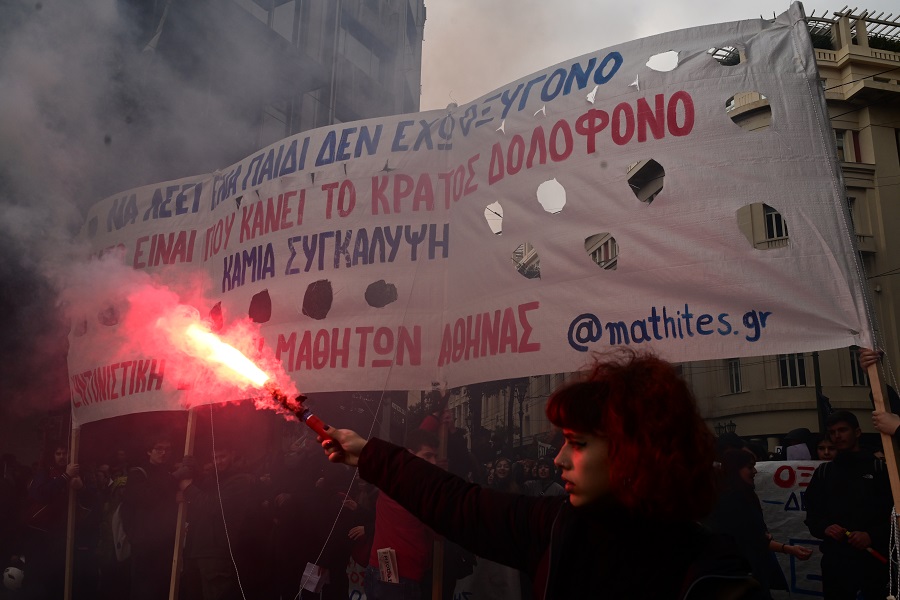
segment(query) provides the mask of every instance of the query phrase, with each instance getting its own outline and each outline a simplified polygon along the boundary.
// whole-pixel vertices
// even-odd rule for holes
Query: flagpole
[[[176,525],[175,543],[173,553],[170,583],[169,600],[177,600],[180,584],[186,525],[186,504],[181,496],[179,496]],[[193,406],[188,412],[187,427],[184,450],[184,456],[193,455],[196,427],[196,410]]]
[[[900,475],[898,471],[896,455],[892,436],[881,432],[881,439],[883,447],[894,504],[894,510],[900,515]],[[871,389],[874,406],[877,411],[887,411],[884,399],[883,389],[877,363],[868,366],[867,371]]]
[[[72,484],[72,479],[67,480],[69,486],[68,493],[68,505],[66,535],[66,548],[64,594],[64,600],[71,600],[74,564],[74,544],[78,490]],[[73,424],[71,432],[71,438],[68,463],[77,463],[80,437],[80,427]]]
[[[443,587],[444,547],[444,541],[443,537],[439,537],[434,540],[433,549],[432,586],[432,600],[442,600]],[[444,394],[441,402],[437,416],[439,420],[438,435],[439,440],[438,455],[438,461],[446,461],[447,455],[448,425],[443,418],[449,396],[449,391]]]

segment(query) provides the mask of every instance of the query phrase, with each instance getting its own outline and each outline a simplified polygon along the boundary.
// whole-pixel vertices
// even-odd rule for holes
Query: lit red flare
[[[241,352],[232,346],[224,342],[213,333],[195,324],[190,324],[187,329],[186,333],[196,346],[200,358],[209,361],[228,367],[258,387],[262,387],[270,381],[270,377]]]
[[[327,426],[302,403],[307,398],[301,394],[294,399],[289,398],[278,386],[274,380],[238,349],[223,341],[214,333],[196,323],[191,323],[184,329],[191,346],[188,350],[190,354],[208,363],[226,367],[241,378],[258,388],[264,389],[270,394],[277,405],[293,414],[313,430],[324,440],[333,440],[326,432]]]

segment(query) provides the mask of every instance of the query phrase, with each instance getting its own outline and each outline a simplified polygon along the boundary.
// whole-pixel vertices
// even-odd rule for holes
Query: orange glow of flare
[[[260,369],[248,358],[236,348],[224,342],[213,333],[195,324],[187,326],[186,334],[192,340],[201,359],[228,367],[237,374],[261,389],[270,380],[270,376]]]

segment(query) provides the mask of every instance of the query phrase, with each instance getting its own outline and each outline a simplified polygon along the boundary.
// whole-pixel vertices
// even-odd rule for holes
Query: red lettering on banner
[[[382,368],[395,365],[402,366],[406,365],[417,366],[421,364],[422,347],[421,340],[421,326],[416,325],[411,327],[399,326],[395,329],[384,327],[375,328],[370,326],[351,328],[335,328],[278,335],[275,351],[276,357],[287,365],[290,370],[347,369],[351,364],[351,348],[356,347],[356,360],[354,366]]]
[[[127,396],[160,389],[164,378],[165,360],[149,359],[139,359],[100,366],[71,376],[72,400],[75,409],[100,402],[115,400]]]
[[[446,324],[442,335],[438,366],[499,354],[536,352],[540,350],[540,343],[531,341],[533,328],[528,319],[528,312],[539,309],[539,302],[535,301],[512,307],[458,318],[455,322]]]
[[[796,480],[796,476],[792,468],[787,465],[780,465],[773,474],[773,482],[778,486],[785,489],[793,487]]]
[[[397,214],[405,211],[420,212],[424,211],[431,212],[435,210],[436,202],[443,200],[444,207],[448,209],[462,198],[475,192],[478,188],[475,178],[475,166],[481,154],[474,154],[466,163],[448,171],[437,174],[437,183],[433,174],[423,173],[415,177],[405,174],[383,175],[373,176],[371,180],[371,210],[373,215],[386,214]]]
[[[529,140],[516,133],[508,142],[497,142],[492,146],[488,173],[488,184],[492,185],[520,172],[547,163],[548,157],[553,162],[563,162],[574,153],[576,144],[575,133],[583,140],[585,153],[589,155],[598,151],[598,135],[608,130],[609,139],[613,144],[621,146],[634,142],[645,143],[653,139],[661,139],[667,135],[678,137],[691,134],[695,122],[694,101],[688,92],[680,90],[669,96],[658,94],[653,97],[652,104],[645,98],[638,98],[634,103],[620,102],[609,111],[593,107],[572,121],[558,120],[552,127],[548,135],[541,125],[534,129]],[[528,150],[525,154],[526,141]]]
[[[808,487],[810,479],[816,467],[809,465],[800,465],[795,468],[790,465],[782,465],[777,468],[773,474],[773,482],[778,486],[785,489],[793,487],[795,484],[799,487],[803,488]]]
[[[809,480],[812,476],[813,472],[815,471],[815,467],[811,466],[798,466],[797,468],[799,480],[798,487],[804,488],[809,486]]]
[[[218,220],[216,224],[210,227],[206,230],[203,260],[206,261],[228,247],[233,226],[237,215],[233,213]]]
[[[290,191],[278,195],[277,199],[271,197],[242,207],[241,222],[239,242],[242,243],[273,232],[293,227],[290,202],[293,197],[298,195],[298,191]]]
[[[140,237],[136,240],[133,264],[135,269],[192,262],[196,238],[196,230],[188,230]]]

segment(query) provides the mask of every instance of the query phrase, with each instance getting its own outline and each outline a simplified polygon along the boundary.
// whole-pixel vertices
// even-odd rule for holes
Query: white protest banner
[[[449,109],[342,124],[292,136],[218,172],[122,192],[91,208],[82,237],[96,252],[117,248],[125,265],[159,285],[205,287],[201,316],[214,308],[226,323],[250,317],[259,327],[264,344],[303,392],[373,389],[429,389],[434,380],[449,386],[534,374],[572,371],[588,361],[587,352],[624,344],[680,361],[873,345],[829,122],[802,9],[796,4],[774,21],[757,20],[699,27],[626,43],[568,61],[521,79],[468,104]],[[128,334],[87,314],[85,328],[70,338],[70,371],[76,420],[83,421],[178,404],[173,364],[140,341],[116,342]],[[789,234],[778,248],[759,249],[741,232],[742,210],[763,203],[777,211]],[[772,115],[770,127],[748,132],[731,120],[726,104],[748,92],[767,99]],[[633,171],[652,160],[664,171],[662,190],[647,202],[638,198]],[[734,66],[719,63],[709,49],[734,48],[743,59]],[[675,69],[654,70],[652,56],[677,52]]]
[[[757,474],[755,478],[756,492],[762,506],[764,519],[769,531],[777,541],[792,545],[801,545],[813,549],[813,556],[808,561],[799,561],[792,556],[778,553],[776,556],[787,581],[790,595],[773,591],[773,597],[822,596],[821,577],[821,553],[819,549],[820,540],[813,537],[804,523],[806,517],[804,495],[814,471],[821,461],[773,461],[756,463]]]

